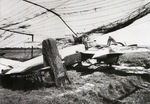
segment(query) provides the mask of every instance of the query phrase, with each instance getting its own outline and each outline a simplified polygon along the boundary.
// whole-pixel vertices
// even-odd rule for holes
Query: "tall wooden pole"
[[[70,81],[67,75],[65,66],[64,66],[59,53],[57,45],[56,40],[55,40],[51,38],[47,39],[42,42],[42,50],[44,63],[44,67],[46,67],[50,66],[49,74],[50,74],[49,76],[50,80],[48,81],[53,82],[54,82],[57,87],[64,87],[65,85],[65,81],[71,82]]]
[[[31,53],[31,58],[33,58],[33,46],[32,44]],[[34,35],[32,35],[32,43],[34,40]]]

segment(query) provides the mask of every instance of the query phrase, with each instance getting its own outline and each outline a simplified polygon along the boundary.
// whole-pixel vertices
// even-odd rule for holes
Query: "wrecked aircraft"
[[[107,43],[104,45],[99,44],[91,47],[89,44],[93,44],[92,42],[88,42],[86,43],[90,46],[86,51],[86,48],[84,44],[81,44],[70,46],[60,49],[59,50],[60,55],[63,62],[65,66],[73,65],[74,64],[79,63],[83,63],[88,61],[90,60],[94,61],[93,60],[95,61],[90,63],[90,64],[101,63],[109,64],[111,66],[112,64],[116,64],[119,58],[119,56],[125,53],[132,52],[137,52],[150,51],[149,49],[143,48],[138,48],[138,46],[136,45],[131,45],[127,46],[121,45],[120,47],[120,43],[118,46],[118,44],[112,37],[113,41],[110,41],[110,39],[108,39]],[[5,72],[5,74],[13,74],[18,73],[29,72],[34,71],[40,69],[44,67],[43,64],[43,55],[42,55],[28,61],[22,62],[17,61],[8,59],[0,58],[1,62],[1,68],[0,66],[1,73]],[[4,71],[7,70],[9,71]],[[93,42],[95,42],[94,40]],[[69,49],[69,53],[68,51]]]

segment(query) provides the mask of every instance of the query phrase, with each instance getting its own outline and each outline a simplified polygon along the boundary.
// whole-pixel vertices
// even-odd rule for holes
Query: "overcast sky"
[[[150,2],[150,0],[29,0],[31,1],[41,5],[49,9],[51,9],[55,12],[59,14],[74,31],[76,33],[80,33],[90,31],[90,30],[109,23],[122,18],[129,15],[132,11],[136,10],[146,3]],[[68,35],[72,34],[72,33],[57,16],[49,12],[46,12],[46,10],[28,3],[24,1],[20,0],[0,0],[0,27],[2,27],[6,29],[10,29],[14,31],[18,31],[21,32],[34,34],[34,39],[35,43],[40,43],[43,39],[48,38],[53,38],[68,37]],[[150,44],[149,42],[144,40],[149,38],[148,34],[150,34],[150,29],[148,28],[150,24],[150,16],[148,15],[143,19],[128,28],[122,29],[116,32],[111,33],[107,34],[110,35],[114,36],[117,40],[130,42],[134,42],[141,44]],[[31,36],[27,36],[20,34],[15,33],[7,32],[0,30],[0,47],[22,47],[27,46],[26,42],[30,42],[31,40]],[[126,36],[125,39],[121,37]],[[116,34],[118,35],[113,35]],[[130,37],[130,41],[129,40]]]

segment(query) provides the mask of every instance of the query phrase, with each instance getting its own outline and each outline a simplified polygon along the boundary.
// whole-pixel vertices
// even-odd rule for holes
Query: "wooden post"
[[[50,66],[50,76],[52,80],[53,82],[54,80],[55,85],[58,87],[62,86],[63,85],[64,87],[66,78],[69,82],[66,72],[66,70],[62,62],[61,57],[58,51],[57,44],[56,46],[56,41],[53,39],[50,38],[45,40],[42,43],[42,48],[44,63],[44,67]]]
[[[33,47],[32,45],[31,52],[31,58],[33,58]],[[32,43],[34,40],[34,35],[32,35]]]

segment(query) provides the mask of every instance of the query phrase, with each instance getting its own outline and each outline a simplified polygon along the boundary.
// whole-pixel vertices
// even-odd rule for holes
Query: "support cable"
[[[26,35],[33,36],[33,34],[26,33],[17,31],[15,31],[7,29],[0,28],[0,30],[2,30],[15,33],[22,34]]]
[[[77,35],[71,28],[64,20],[59,14],[53,11],[53,9],[49,9],[45,7],[35,3],[31,2],[27,0],[22,0],[29,3],[40,7],[47,10],[47,11],[52,13],[61,19],[64,24],[72,31],[74,35],[72,36],[79,37]]]

